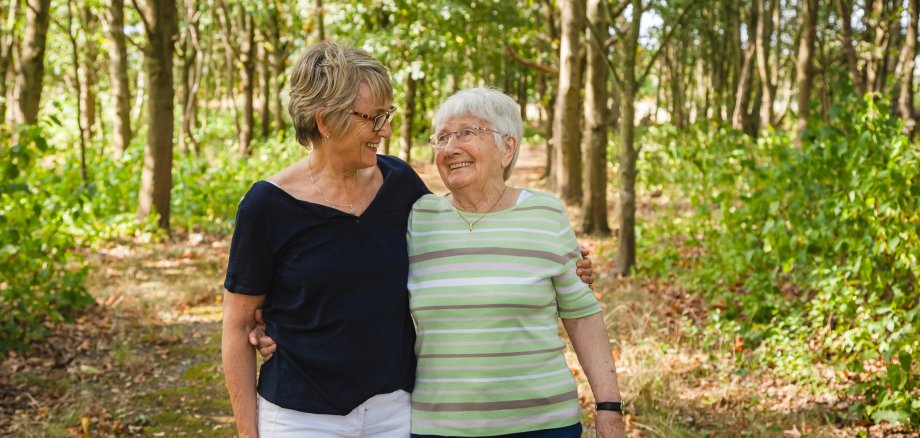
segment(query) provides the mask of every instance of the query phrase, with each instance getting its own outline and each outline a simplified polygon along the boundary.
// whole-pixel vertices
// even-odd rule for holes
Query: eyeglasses
[[[372,131],[378,131],[383,128],[386,123],[391,120],[393,115],[396,111],[396,106],[392,106],[386,110],[386,111],[375,116],[371,116],[363,113],[352,110],[349,111],[349,114],[357,116],[362,118],[372,123]]]
[[[486,131],[502,135],[500,132],[487,128],[479,127],[468,127],[456,131],[452,131],[432,136],[427,141],[436,148],[445,148],[449,142],[452,135],[453,135],[462,143],[468,143],[482,132]]]

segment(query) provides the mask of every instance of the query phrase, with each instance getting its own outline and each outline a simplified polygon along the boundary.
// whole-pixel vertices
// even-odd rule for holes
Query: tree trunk
[[[87,183],[88,179],[86,161],[86,145],[91,139],[85,124],[86,120],[83,113],[84,105],[84,92],[81,81],[82,62],[80,58],[78,36],[74,33],[73,0],[68,0],[67,5],[67,26],[66,30],[68,39],[70,43],[72,66],[72,74],[71,78],[77,99],[76,110],[76,119],[79,132],[79,149],[81,176],[83,183]],[[77,30],[78,33],[80,27],[78,23]]]
[[[235,78],[235,60],[240,57],[239,49],[236,43],[242,30],[234,25],[234,19],[237,14],[231,14],[225,0],[219,1],[219,9],[217,15],[223,37],[224,53],[225,56],[224,63],[226,83],[223,88],[229,95],[230,104],[233,112],[233,119],[235,128],[235,132],[238,140],[238,149],[241,153],[245,149],[239,140],[243,138],[242,129],[240,123],[240,118],[239,109],[237,105]],[[222,108],[227,99],[222,99]]]
[[[859,69],[857,57],[853,43],[851,17],[851,7],[848,3],[848,0],[835,0],[838,17],[841,22],[841,33],[840,33],[842,48],[846,58],[847,63],[847,67],[850,73],[852,82],[856,91],[863,96],[866,92],[865,82]]]
[[[285,84],[284,72],[285,70],[285,64],[288,54],[290,43],[283,39],[281,24],[278,10],[274,8],[269,8],[266,20],[267,29],[266,36],[270,43],[270,52],[268,56],[268,61],[270,65],[271,84],[273,89],[270,108],[275,131],[285,130],[284,111],[281,99],[283,88]]]
[[[144,219],[154,211],[159,214],[158,225],[169,232],[171,181],[174,123],[173,111],[174,99],[173,74],[173,53],[177,28],[177,10],[175,0],[147,0],[141,13],[145,23],[148,39],[144,66],[148,82],[148,118],[149,134],[145,150],[137,214],[139,219]]]
[[[733,113],[732,120],[733,128],[741,130],[753,136],[756,132],[751,132],[752,123],[751,119],[752,115],[749,109],[752,87],[754,80],[753,75],[756,51],[756,45],[754,41],[749,38],[747,47],[744,51],[744,59],[740,74],[738,86],[735,95],[736,100]],[[756,29],[759,18],[759,11],[754,7],[752,7],[748,19],[747,29]]]
[[[912,133],[916,124],[913,100],[914,95],[913,84],[913,79],[915,64],[915,58],[917,54],[918,22],[920,18],[920,0],[909,0],[908,12],[909,22],[904,42],[901,49],[899,64],[899,89],[897,107],[897,112],[904,121],[908,131]]]
[[[607,102],[607,53],[597,42],[606,40],[609,34],[605,16],[605,0],[587,0],[587,8],[588,32],[596,32],[597,38],[587,37],[587,71],[585,97],[586,152],[587,156],[585,171],[585,193],[583,206],[584,214],[581,228],[584,233],[606,236],[611,234],[607,219],[607,147],[608,143],[607,126],[608,117]]]
[[[240,11],[242,15],[239,22],[243,37],[240,45],[238,58],[242,66],[240,77],[240,81],[243,94],[243,114],[239,138],[239,152],[243,155],[250,155],[254,128],[255,53],[254,20],[248,12]]]
[[[796,144],[801,147],[802,136],[807,126],[810,110],[809,106],[814,75],[813,60],[816,35],[818,10],[819,4],[818,0],[804,0],[802,14],[802,30],[799,43],[796,78],[798,89],[797,101],[798,111],[797,133]]]
[[[672,119],[675,125],[681,128],[685,127],[687,120],[685,108],[685,96],[683,84],[684,83],[682,58],[677,51],[683,52],[679,49],[669,48],[666,56],[670,77],[671,93],[672,97],[671,102],[671,107]]]
[[[322,0],[314,0],[315,17],[316,21],[316,25],[318,40],[322,41],[326,40],[324,24],[324,15],[323,4]]]
[[[270,135],[271,129],[270,121],[271,121],[270,109],[271,93],[271,70],[268,58],[268,53],[263,44],[259,52],[259,75],[261,80],[260,85],[260,115],[261,137],[266,138]]]
[[[885,4],[885,0],[876,0],[871,2],[871,10],[865,11],[866,23],[866,29],[873,34],[872,41],[872,47],[876,53],[870,53],[870,56],[866,63],[866,80],[867,92],[873,92],[882,91],[880,84],[884,79],[883,65],[883,60],[886,56],[882,48],[886,46],[888,35],[888,23],[885,17],[886,9]]]
[[[518,103],[520,106],[520,113],[523,125],[527,126],[528,85],[528,78],[527,71],[521,67],[518,71],[518,84],[517,91]]]
[[[0,124],[3,124],[7,119],[7,102],[9,90],[9,83],[7,79],[14,51],[15,35],[15,24],[20,0],[10,0],[8,9],[3,9],[7,14],[2,25],[2,36],[0,36]]]
[[[562,24],[560,48],[560,67],[557,100],[555,109],[554,132],[555,161],[554,178],[551,182],[563,201],[570,204],[580,204],[582,199],[581,162],[581,117],[583,109],[581,102],[582,77],[581,60],[583,53],[582,36],[585,24],[583,12],[585,8],[585,0],[564,0],[560,2],[562,10],[561,18]]]
[[[762,98],[762,107],[760,112],[763,127],[772,125],[775,117],[774,110],[774,104],[776,85],[771,74],[770,61],[770,44],[772,36],[772,31],[771,20],[766,19],[770,14],[771,9],[764,10],[764,0],[754,0],[754,7],[764,18],[757,21],[755,40],[756,48],[758,72],[761,78]],[[773,8],[778,7],[774,0],[766,0],[771,2]]]
[[[96,85],[97,81],[96,64],[98,57],[98,46],[94,36],[98,24],[96,16],[90,8],[84,5],[83,18],[81,25],[84,37],[82,41],[85,56],[83,61],[80,65],[81,93],[80,100],[81,112],[83,119],[83,133],[85,137],[84,141],[86,145],[91,145],[93,133],[96,123]]]
[[[198,143],[193,133],[197,112],[197,97],[203,65],[203,55],[198,37],[200,12],[197,7],[194,0],[184,0],[186,28],[183,55],[182,75],[181,79],[182,91],[181,99],[182,107],[182,116],[181,129],[178,137],[180,150],[187,153],[190,149],[197,154],[200,152]],[[186,143],[191,143],[191,149]]]
[[[109,47],[110,61],[110,82],[111,92],[114,100],[113,141],[116,156],[120,157],[129,145],[132,137],[131,126],[130,93],[128,78],[128,63],[124,29],[124,0],[111,0],[109,29],[110,37]]]
[[[18,123],[36,124],[42,91],[42,83],[44,75],[44,58],[47,34],[50,18],[50,0],[28,0],[26,8],[26,21],[24,37],[22,43],[20,59],[20,68],[17,75],[17,88],[19,92],[17,99],[18,106],[14,120]]]
[[[551,84],[552,78],[547,76],[545,72],[538,72],[538,92],[546,119],[544,123],[545,147],[545,161],[543,178],[549,178],[552,170],[552,160],[554,153],[552,145],[553,139],[553,130],[556,93],[551,88]]]
[[[541,100],[546,115],[545,134],[545,164],[543,177],[547,182],[547,186],[552,189],[554,182],[554,157],[555,153],[554,138],[555,111],[557,95],[555,87],[558,86],[558,72],[555,76],[545,72],[541,72],[539,77],[540,82],[538,86],[540,90]],[[546,32],[552,41],[560,39],[558,26],[556,22],[557,17],[555,8],[552,0],[541,0],[542,12],[541,17],[545,20]],[[554,87],[554,78],[556,82]]]
[[[620,164],[620,177],[621,181],[619,194],[620,216],[620,226],[618,236],[618,246],[616,271],[619,275],[628,276],[635,264],[635,225],[636,197],[635,192],[636,168],[638,152],[634,146],[635,123],[635,99],[640,85],[636,77],[636,62],[642,11],[641,0],[631,0],[633,17],[630,25],[629,32],[624,41],[623,80],[619,87],[621,92],[621,111],[620,134],[621,139]]]
[[[411,151],[413,136],[413,123],[415,115],[415,102],[417,87],[417,81],[411,72],[407,75],[406,86],[406,96],[404,114],[401,129],[401,140],[402,144],[400,154],[400,158],[411,164]]]

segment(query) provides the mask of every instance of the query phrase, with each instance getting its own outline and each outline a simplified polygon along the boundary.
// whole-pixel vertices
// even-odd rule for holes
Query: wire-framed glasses
[[[467,143],[471,141],[481,133],[486,131],[501,135],[504,135],[499,132],[489,128],[479,127],[468,127],[455,131],[446,132],[432,136],[427,141],[436,148],[441,148],[446,147],[450,140],[451,136],[455,136],[461,143]]]

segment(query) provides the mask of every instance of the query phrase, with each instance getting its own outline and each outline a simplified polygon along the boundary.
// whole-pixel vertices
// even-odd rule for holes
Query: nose
[[[376,133],[380,136],[385,138],[389,138],[391,137],[393,133],[391,124],[391,120],[387,120],[381,128]]]
[[[456,151],[461,143],[460,140],[460,136],[458,132],[451,132],[447,134],[449,135],[447,143],[443,147],[439,148],[446,153],[452,153]]]

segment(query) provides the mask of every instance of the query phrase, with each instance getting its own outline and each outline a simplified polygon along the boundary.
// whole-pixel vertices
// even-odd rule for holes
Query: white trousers
[[[392,393],[377,395],[369,399],[344,416],[307,413],[280,407],[258,396],[258,430],[260,438],[405,438],[410,436],[410,395],[406,391],[398,390]]]

